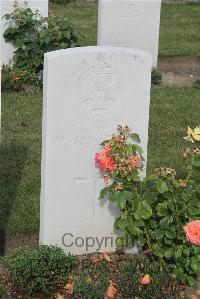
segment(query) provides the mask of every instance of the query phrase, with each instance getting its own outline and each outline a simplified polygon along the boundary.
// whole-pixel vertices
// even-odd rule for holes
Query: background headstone
[[[136,48],[144,50],[150,53],[153,57],[153,66],[155,67],[157,64],[158,50],[159,36],[160,14],[161,0],[99,0],[98,21],[98,46],[115,46]]]
[[[86,47],[56,51],[45,54],[44,82],[43,133],[42,168],[40,242],[44,244],[55,244],[75,254],[84,254],[87,250],[85,246],[80,246],[82,242],[80,238],[85,241],[87,237],[98,238],[99,242],[105,237],[109,238],[113,237],[113,226],[118,210],[106,200],[98,201],[99,191],[104,185],[102,175],[99,170],[95,167],[94,156],[97,151],[101,150],[100,143],[104,140],[111,138],[112,134],[117,131],[117,126],[126,124],[140,134],[145,158],[147,157],[148,128],[152,60],[151,55],[142,51],[135,51],[131,49],[107,47]],[[116,249],[107,238],[107,244],[102,243],[101,251]],[[77,240],[77,244],[66,248],[62,242],[63,234],[70,234],[65,236],[64,243],[68,245]],[[94,253],[98,248],[97,243],[88,250]]]
[[[11,21],[6,21],[4,17],[2,20],[2,18],[5,14],[10,13],[14,10],[14,5],[16,2],[19,7],[28,7],[32,9],[34,11],[38,10],[41,15],[45,17],[48,16],[48,0],[26,0],[28,1],[22,0],[17,0],[19,1],[11,0],[0,0],[1,21],[1,65],[4,64],[11,64],[13,55],[14,48],[11,43],[6,43],[4,39],[3,34],[5,30],[9,25]]]

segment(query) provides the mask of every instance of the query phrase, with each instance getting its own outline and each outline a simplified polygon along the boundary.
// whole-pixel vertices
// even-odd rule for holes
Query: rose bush
[[[160,264],[164,265],[168,264],[173,274],[184,283],[194,284],[196,279],[200,274],[200,248],[198,245],[198,233],[194,233],[194,223],[192,231],[190,222],[200,219],[200,185],[193,180],[193,167],[198,167],[196,161],[200,156],[197,152],[197,148],[190,150],[187,156],[190,160],[187,166],[188,174],[186,178],[178,178],[175,169],[164,167],[156,169],[154,173],[149,175],[143,180],[140,176],[143,166],[142,148],[137,144],[141,141],[136,133],[132,133],[128,127],[118,126],[119,134],[102,143],[104,147],[103,153],[96,154],[96,161],[97,165],[104,173],[104,178],[107,184],[100,194],[100,198],[104,198],[105,196],[121,210],[121,216],[116,220],[114,225],[119,231],[118,245],[122,247],[127,243],[134,244],[136,241],[143,249],[153,259],[159,260]],[[195,130],[193,135],[190,130],[188,136],[198,142],[199,131]],[[185,235],[186,227],[189,234],[190,241],[189,243]],[[98,156],[104,155],[103,162]]]
[[[42,82],[37,74],[29,69],[22,69],[14,67],[11,67],[7,65],[3,65],[1,75],[2,73],[1,88],[2,92],[13,92],[11,91],[17,92],[22,91],[26,91],[27,87],[35,87],[31,89],[34,91],[38,91],[42,86]]]
[[[70,48],[77,46],[78,36],[73,24],[65,17],[57,17],[53,14],[49,14],[49,17],[42,17],[38,11],[34,12],[29,8],[24,8],[16,6],[13,12],[5,14],[3,17],[10,22],[10,26],[4,31],[3,36],[6,42],[11,43],[16,47],[13,58],[13,65],[18,68],[25,69],[30,69],[38,74],[43,68],[44,53],[56,50]]]

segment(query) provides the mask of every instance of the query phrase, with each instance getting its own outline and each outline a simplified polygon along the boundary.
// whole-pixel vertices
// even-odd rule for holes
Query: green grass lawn
[[[20,233],[31,233],[38,232],[39,226],[39,204],[40,182],[41,133],[41,121],[42,99],[41,93],[34,95],[23,93],[8,93],[3,95],[2,110],[2,141],[0,163],[0,231],[7,234]],[[175,167],[181,172],[182,156],[182,151],[185,145],[183,138],[188,125],[194,126],[199,123],[199,109],[200,89],[192,87],[183,88],[173,87],[162,87],[160,88],[153,88],[151,100],[149,138],[148,161],[148,172],[150,172],[156,167],[167,165],[168,166]]]
[[[200,56],[200,4],[162,4],[160,33],[159,54],[161,57],[172,56]],[[49,9],[57,15],[64,15],[72,20],[79,32],[80,38],[80,45],[96,45],[97,27],[97,18],[98,10],[97,3],[82,4],[69,4],[61,5],[51,4]]]
[[[41,140],[41,111],[42,95],[38,94],[34,95],[22,93],[8,93],[3,95],[2,120],[2,143],[0,153],[0,191],[0,227],[4,232],[5,228],[9,233],[18,232],[34,232],[38,231],[39,223],[39,204],[40,182],[40,162]]]
[[[168,56],[200,56],[200,3],[198,4],[162,4],[161,17],[160,35],[159,52],[159,56],[163,57]]]

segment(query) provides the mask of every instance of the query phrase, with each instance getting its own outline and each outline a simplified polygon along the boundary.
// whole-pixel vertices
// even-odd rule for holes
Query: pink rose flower
[[[106,170],[113,170],[117,167],[116,166],[112,158],[110,156],[108,159],[107,157],[106,164]]]
[[[192,244],[196,245],[200,245],[200,220],[193,220],[195,221],[190,221],[188,224],[183,227],[184,232],[185,232],[188,242],[189,240]]]
[[[132,166],[136,167],[137,166],[139,161],[140,161],[140,158],[137,156],[131,156],[130,159]]]
[[[116,166],[114,162],[112,157],[107,157],[107,155],[106,150],[103,151],[95,154],[95,160],[101,170],[105,171],[108,170],[113,170],[117,167]]]

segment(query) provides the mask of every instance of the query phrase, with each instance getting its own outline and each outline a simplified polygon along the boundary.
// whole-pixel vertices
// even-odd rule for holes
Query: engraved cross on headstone
[[[137,7],[135,2],[130,2],[126,3],[126,13],[125,11],[122,17],[124,20],[129,21],[135,21],[141,18],[141,14],[137,12]]]
[[[99,196],[99,189],[98,187],[102,185],[103,181],[103,178],[101,174],[100,173],[98,174],[96,173],[96,169],[94,169],[94,173],[92,177],[91,178],[86,176],[87,177],[75,177],[74,180],[75,183],[78,184],[90,183],[91,185],[92,190],[93,194],[93,200],[92,204],[93,218],[95,215],[95,206],[97,203]]]

